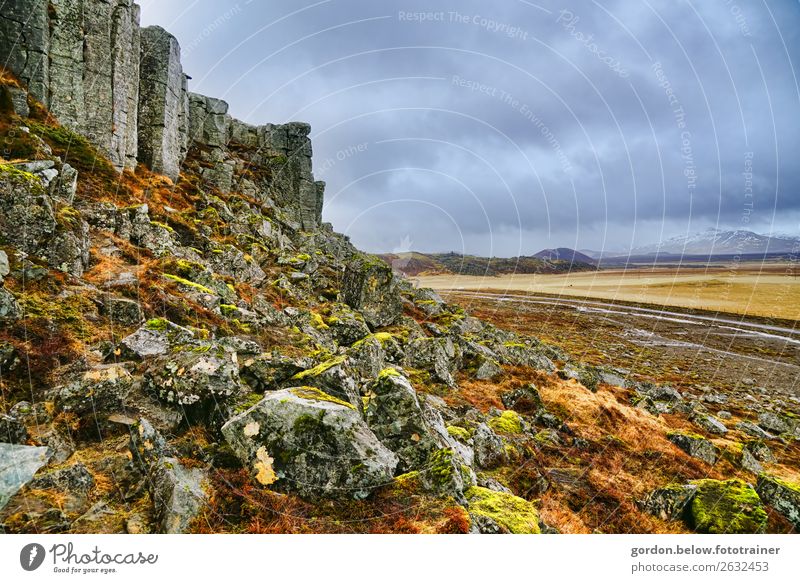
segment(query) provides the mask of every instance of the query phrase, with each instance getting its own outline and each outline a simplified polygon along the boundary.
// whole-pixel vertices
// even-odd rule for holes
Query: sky
[[[711,228],[730,228],[800,235],[800,73],[800,3],[793,0],[675,0],[535,2],[524,0],[238,0],[140,0],[143,25],[160,25],[178,37],[191,90],[228,101],[232,116],[254,124],[306,121],[312,125],[315,176],[327,183],[323,218],[368,252],[447,251],[493,256],[527,255],[548,247],[621,250]]]

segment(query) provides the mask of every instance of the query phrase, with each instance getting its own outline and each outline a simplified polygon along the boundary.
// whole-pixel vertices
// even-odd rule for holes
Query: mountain
[[[584,264],[593,265],[597,262],[591,257],[586,254],[580,252],[573,249],[560,247],[561,248],[549,249],[545,249],[535,254],[534,257],[549,261],[567,261],[572,264]]]
[[[641,255],[658,253],[696,255],[739,255],[777,253],[797,253],[800,249],[800,236],[776,236],[762,235],[746,230],[724,230],[711,228],[705,231],[691,235],[675,236],[657,243],[633,248],[629,254],[634,255]]]
[[[411,276],[445,274],[452,274],[482,276],[489,276],[513,274],[563,273],[573,271],[596,270],[595,260],[569,249],[563,248],[549,253],[543,251],[536,255],[507,258],[492,258],[460,254],[455,252],[426,254],[415,252],[393,253],[377,255],[396,271]]]

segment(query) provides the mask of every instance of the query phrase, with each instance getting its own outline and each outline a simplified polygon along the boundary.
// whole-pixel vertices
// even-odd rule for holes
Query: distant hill
[[[562,248],[546,249],[541,251],[533,256],[547,261],[556,261],[560,260],[567,261],[574,264],[583,264],[594,265],[596,262],[594,258],[573,249],[560,247]]]
[[[558,253],[548,254],[543,251],[533,256],[525,256],[509,258],[491,258],[460,254],[455,252],[426,254],[415,252],[406,252],[377,255],[396,270],[410,276],[444,274],[479,275],[529,274],[534,273],[563,273],[571,271],[587,271],[596,269],[595,260],[569,249],[561,249],[564,259]]]

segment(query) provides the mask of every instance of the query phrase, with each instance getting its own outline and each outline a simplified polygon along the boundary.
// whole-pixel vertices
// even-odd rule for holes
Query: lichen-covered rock
[[[271,353],[245,359],[241,362],[240,377],[256,391],[261,392],[278,389],[293,376],[305,370],[311,366],[310,359],[296,359],[285,356],[279,353]]]
[[[83,373],[80,378],[56,390],[55,397],[55,405],[57,410],[74,414],[80,418],[84,428],[103,430],[107,428],[109,415],[123,411],[133,384],[133,377],[127,368],[120,364],[111,364],[92,369]]]
[[[0,443],[0,510],[2,510],[14,494],[32,479],[34,475],[41,467],[47,463],[51,455],[47,447],[34,447],[14,444]]]
[[[449,386],[455,386],[455,380],[452,374],[458,367],[458,356],[457,347],[449,337],[441,338],[432,338],[427,337],[416,339],[408,343],[406,350],[406,364],[411,367],[425,370],[431,373],[434,379]]]
[[[389,266],[378,258],[364,255],[347,264],[342,284],[341,297],[343,302],[361,313],[368,325],[374,328],[393,325],[402,314],[402,301],[396,277]]]
[[[336,304],[332,307],[327,315],[322,320],[323,325],[330,331],[337,343],[341,346],[350,346],[368,336],[370,331],[362,315],[343,304]]]
[[[711,442],[703,437],[698,435],[675,432],[667,434],[667,438],[678,447],[689,455],[713,465],[716,461],[719,454],[719,449]]]
[[[19,444],[24,444],[28,438],[28,433],[24,424],[18,419],[10,415],[0,414],[0,443]]]
[[[124,357],[126,352],[138,358],[142,358],[166,354],[173,347],[195,343],[195,336],[192,331],[162,318],[156,318],[148,321],[132,334],[124,338],[121,342]]]
[[[798,426],[798,419],[770,411],[762,412],[758,417],[758,425],[765,430],[776,434],[793,433]]]
[[[502,374],[503,370],[498,361],[492,358],[481,355],[478,355],[474,360],[472,364],[474,378],[478,380],[490,380],[494,379]]]
[[[501,399],[503,404],[506,409],[512,409],[520,413],[527,415],[534,415],[545,408],[538,390],[534,384],[529,384],[501,395]]]
[[[155,511],[155,517],[161,533],[176,534],[187,532],[193,521],[208,503],[210,489],[206,470],[199,468],[187,468],[175,457],[174,452],[160,433],[158,433],[146,419],[141,419],[131,433],[130,449],[135,463],[141,467],[147,475],[147,481]]]
[[[738,430],[758,439],[765,440],[775,439],[774,435],[766,431],[759,426],[749,421],[743,421],[735,425]]]
[[[189,346],[153,360],[145,373],[144,380],[146,387],[160,399],[168,403],[185,407],[200,408],[239,394],[243,391],[240,381],[238,359],[235,352],[229,351],[219,345],[211,343],[198,346]]]
[[[253,473],[257,482],[264,486],[276,485],[281,488],[294,491],[305,497],[364,498],[375,488],[390,482],[398,462],[397,456],[382,444],[365,423],[354,406],[310,387],[296,387],[272,393],[247,411],[230,419],[222,428],[222,433],[236,455]]]
[[[521,534],[540,534],[538,514],[533,504],[524,499],[508,493],[494,491],[474,485],[465,492],[468,503],[469,513],[477,532],[488,534],[502,533]]]
[[[36,489],[54,489],[74,493],[79,493],[86,494],[94,488],[95,484],[95,480],[93,476],[83,463],[79,462],[65,468],[56,470],[38,475],[30,482],[29,487]]]
[[[396,369],[388,368],[379,373],[378,378],[368,386],[364,413],[367,424],[381,442],[398,456],[399,460],[397,471],[404,472],[419,468],[437,447],[422,411],[418,397],[409,380],[400,374]]]
[[[453,449],[440,449],[431,453],[424,466],[420,469],[396,476],[395,487],[408,491],[424,491],[440,497],[452,498],[459,504],[466,504],[465,491],[476,483],[476,477],[474,473]]]
[[[698,488],[690,506],[690,523],[695,530],[702,533],[721,534],[743,534],[763,532],[767,522],[767,515],[759,496],[751,485],[737,479],[722,481],[707,479],[693,482]]]
[[[674,520],[684,518],[687,509],[697,490],[697,486],[693,484],[676,484],[656,489],[648,495],[641,505],[644,510],[664,520]]]
[[[563,369],[558,371],[558,376],[563,379],[572,379],[577,381],[592,392],[596,392],[600,382],[600,375],[598,370],[594,367],[586,365],[582,365],[566,364]]]
[[[21,317],[22,312],[15,296],[9,291],[4,288],[0,288],[0,320],[15,320]]]
[[[692,417],[692,421],[701,428],[710,433],[718,435],[725,435],[728,431],[727,427],[720,421],[711,415],[699,414]]]
[[[237,281],[241,281],[256,285],[263,281],[267,276],[254,259],[232,245],[227,245],[215,249],[209,254],[208,263],[211,268],[218,274],[235,278]]]
[[[103,310],[105,315],[114,322],[126,326],[134,325],[140,323],[143,318],[141,307],[138,302],[129,299],[107,295],[103,300]]]
[[[790,522],[794,525],[796,530],[800,530],[800,484],[790,482],[770,475],[763,474],[759,476],[756,487],[756,491],[761,499],[774,508]]]
[[[48,4],[39,0],[20,0],[3,6],[3,10],[0,16],[0,52],[3,56],[4,65],[16,74],[27,86],[32,95],[43,103],[48,104],[50,48],[48,13]]]
[[[473,435],[473,441],[474,457],[477,467],[487,469],[491,469],[507,463],[508,458],[503,441],[488,425],[481,423],[477,427]]]
[[[305,370],[294,375],[285,383],[296,386],[309,386],[317,388],[325,393],[348,402],[359,409],[362,405],[361,397],[355,373],[350,369],[350,361],[347,356],[341,355],[325,361],[312,368]]]

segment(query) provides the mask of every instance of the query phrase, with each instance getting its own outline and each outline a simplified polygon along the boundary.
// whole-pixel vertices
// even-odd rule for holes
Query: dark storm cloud
[[[144,23],[164,25],[180,39],[193,90],[227,99],[233,114],[256,124],[301,119],[313,124],[316,174],[329,183],[324,216],[367,250],[453,250],[504,255],[534,252],[544,246],[619,247],[712,226],[798,231],[800,167],[795,160],[800,143],[800,94],[793,66],[800,61],[800,8],[796,2],[746,3],[740,0],[603,2],[447,1],[238,1],[200,0],[168,3],[142,0]]]

